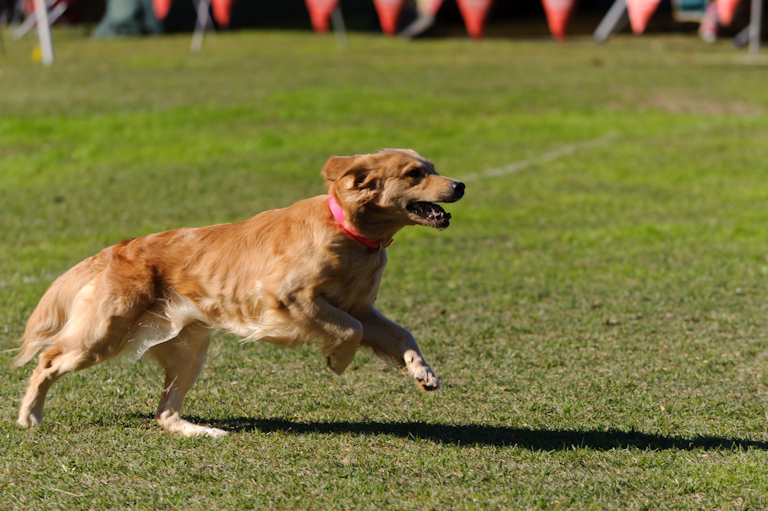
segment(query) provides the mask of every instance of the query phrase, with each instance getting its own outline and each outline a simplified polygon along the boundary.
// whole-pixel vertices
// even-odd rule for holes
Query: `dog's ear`
[[[322,170],[321,175],[326,181],[333,182],[337,181],[355,170],[359,162],[359,158],[354,156],[349,157],[333,156],[327,160]]]
[[[323,168],[321,175],[327,182],[346,189],[353,190],[376,188],[376,182],[374,168],[367,154],[348,157],[330,157]]]

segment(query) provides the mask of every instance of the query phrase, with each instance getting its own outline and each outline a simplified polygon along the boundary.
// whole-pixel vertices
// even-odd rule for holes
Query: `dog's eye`
[[[407,173],[407,176],[412,178],[416,178],[421,176],[422,174],[421,170],[419,169],[413,169]]]

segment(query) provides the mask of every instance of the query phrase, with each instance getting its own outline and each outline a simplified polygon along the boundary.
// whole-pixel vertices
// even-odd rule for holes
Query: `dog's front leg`
[[[391,359],[415,379],[421,388],[426,391],[436,390],[440,388],[439,380],[424,359],[412,334],[404,328],[383,316],[375,307],[371,306],[361,318],[364,332],[362,341],[362,345],[372,348],[377,355]]]
[[[334,374],[341,375],[351,363],[363,337],[363,327],[360,321],[333,306],[321,297],[308,295],[295,300],[291,308],[292,315],[299,318],[304,324],[308,324],[322,339],[321,351],[326,358],[328,367]]]

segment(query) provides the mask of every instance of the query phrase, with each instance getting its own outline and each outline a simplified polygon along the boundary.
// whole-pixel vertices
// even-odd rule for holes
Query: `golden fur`
[[[385,250],[373,251],[349,235],[331,215],[327,196],[317,196],[283,209],[267,211],[243,222],[199,228],[181,228],[121,242],[74,266],[51,285],[28,321],[17,366],[28,362],[45,344],[22,404],[18,421],[23,427],[41,422],[46,393],[52,384],[67,372],[83,369],[123,353],[137,358],[148,352],[165,369],[166,379],[155,418],[163,428],[186,435],[223,436],[224,431],[192,424],[180,417],[183,398],[198,377],[207,352],[210,331],[220,329],[250,340],[264,340],[289,347],[318,338],[330,370],[340,375],[351,362],[358,347],[367,346],[383,358],[392,360],[413,377],[425,391],[439,388],[439,380],[425,362],[411,333],[382,316],[373,306],[387,259]],[[438,175],[429,161],[410,150],[386,150],[376,154],[329,158],[322,171],[330,194],[342,208],[349,224],[366,238],[388,242],[403,226],[420,224],[440,228],[447,227],[450,216],[432,202],[454,202],[463,196],[464,184]]]

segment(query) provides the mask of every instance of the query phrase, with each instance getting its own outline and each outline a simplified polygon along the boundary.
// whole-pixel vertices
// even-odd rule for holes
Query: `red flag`
[[[660,3],[660,0],[626,0],[628,13],[632,30],[636,34],[642,34],[647,26],[648,22]]]
[[[329,20],[330,16],[336,7],[339,0],[305,0],[308,9],[310,14],[311,20],[314,30],[320,33],[327,32],[330,24]]]
[[[457,0],[458,5],[465,22],[468,32],[472,38],[482,38],[484,31],[484,26],[488,12],[494,0]]]
[[[733,19],[735,12],[740,0],[715,0],[716,2],[718,18],[718,22],[722,25],[726,26],[730,25]]]
[[[567,27],[570,17],[578,0],[542,0],[542,2],[546,15],[550,31],[555,39],[561,41],[565,39]]]
[[[152,0],[153,8],[157,18],[160,20],[164,20],[167,16],[172,4],[172,0]]]
[[[235,0],[211,0],[211,4],[213,16],[218,24],[223,27],[229,26],[232,8]]]
[[[377,11],[381,26],[384,33],[388,35],[394,35],[397,30],[397,23],[404,1],[405,0],[374,0],[374,4]]]

